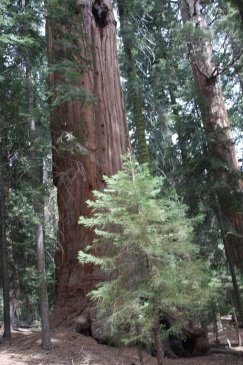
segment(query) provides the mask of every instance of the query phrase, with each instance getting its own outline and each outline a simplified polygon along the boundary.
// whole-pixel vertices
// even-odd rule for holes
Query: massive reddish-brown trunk
[[[85,202],[92,197],[92,190],[97,189],[102,189],[104,185],[102,179],[103,175],[111,175],[117,172],[121,166],[121,155],[125,153],[128,147],[128,133],[120,84],[119,71],[116,47],[116,25],[110,0],[78,0],[79,6],[73,15],[76,22],[76,44],[80,45],[80,55],[84,60],[84,69],[76,83],[76,87],[83,88],[95,97],[93,105],[89,100],[65,101],[59,104],[51,113],[51,122],[53,147],[54,181],[58,193],[59,225],[56,281],[56,301],[52,318],[52,322],[54,326],[64,323],[69,323],[83,311],[87,304],[86,294],[99,280],[100,273],[91,266],[82,267],[77,258],[79,250],[92,243],[93,232],[84,229],[78,222],[79,216],[89,214]],[[61,47],[60,34],[49,23],[48,30],[48,50],[50,63],[54,62]],[[71,133],[75,138],[75,144],[80,143],[87,152],[83,155],[74,149],[60,149],[60,141],[64,140]],[[54,91],[64,77],[61,73],[52,72],[49,79],[51,90]],[[80,28],[78,31],[77,24],[80,19]],[[77,68],[81,60],[77,58]],[[55,43],[59,37],[59,44]],[[86,64],[89,59],[90,65]],[[68,31],[63,28],[63,32]]]
[[[188,46],[192,68],[197,89],[204,128],[206,133],[214,180],[218,187],[216,191],[225,227],[226,239],[232,262],[242,266],[243,252],[243,240],[241,236],[243,233],[243,216],[240,212],[239,199],[242,199],[242,181],[239,177],[239,169],[237,160],[227,111],[225,105],[219,78],[218,71],[213,62],[212,48],[210,43],[201,37],[192,34],[188,41]],[[205,31],[207,27],[200,8],[200,0],[183,0],[181,11],[182,17],[184,22],[190,21],[194,23],[195,28]]]

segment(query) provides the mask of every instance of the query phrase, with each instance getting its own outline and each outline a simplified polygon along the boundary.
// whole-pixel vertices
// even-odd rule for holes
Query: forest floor
[[[99,344],[93,339],[74,332],[66,328],[60,328],[57,330],[53,331],[52,341],[53,347],[51,351],[47,352],[41,349],[40,344],[40,333],[26,329],[20,329],[13,332],[12,344],[10,345],[4,342],[0,342],[0,364],[3,365],[140,365],[136,348],[131,348],[119,349]],[[165,359],[165,365],[236,365],[243,364],[243,357],[242,355],[243,347],[234,347],[235,355],[229,354],[221,354],[209,353],[208,355],[189,358]],[[227,344],[227,338],[233,345],[236,341],[234,328],[220,333],[220,344]],[[156,359],[143,352],[144,362],[145,365],[156,365]],[[213,343],[214,339],[213,333],[210,336],[210,342]],[[242,337],[243,339],[243,330],[241,330]]]

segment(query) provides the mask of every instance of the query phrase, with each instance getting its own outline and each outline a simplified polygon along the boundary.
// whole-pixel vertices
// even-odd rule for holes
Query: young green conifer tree
[[[172,331],[178,333],[182,324],[182,317],[185,318],[183,309],[190,309],[196,306],[197,300],[201,292],[201,279],[206,276],[201,274],[202,265],[192,257],[196,255],[195,248],[191,242],[192,232],[192,225],[185,215],[185,207],[179,202],[175,193],[163,187],[163,178],[151,176],[147,165],[140,165],[129,155],[125,157],[122,171],[111,177],[105,177],[106,187],[102,192],[94,191],[94,201],[87,201],[88,206],[92,209],[93,214],[92,218],[80,217],[80,223],[86,227],[95,229],[96,237],[93,246],[88,248],[88,252],[80,251],[79,259],[82,264],[92,263],[99,266],[108,273],[106,281],[100,283],[97,288],[90,293],[91,298],[98,303],[97,308],[101,318],[106,318],[106,323],[112,336],[118,335],[126,344],[136,343],[154,343],[157,354],[158,364],[162,364],[164,355],[161,338],[165,337]],[[164,328],[160,323],[164,315],[173,319],[173,324],[169,330]]]

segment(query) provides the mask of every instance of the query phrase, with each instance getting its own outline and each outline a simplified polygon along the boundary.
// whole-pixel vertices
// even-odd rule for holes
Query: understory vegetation
[[[170,336],[184,337],[183,329],[195,319],[204,330],[210,322],[217,326],[221,315],[233,315],[236,324],[243,325],[243,186],[242,181],[243,161],[242,123],[243,67],[243,14],[242,1],[218,0],[213,1],[193,0],[168,1],[154,0],[45,0],[0,0],[0,249],[1,254],[0,277],[0,320],[5,323],[5,338],[11,338],[11,330],[19,324],[42,328],[42,346],[50,350],[50,312],[54,326],[65,324],[69,325],[89,307],[90,325],[98,322],[100,331],[117,345],[126,344],[155,347],[159,365],[164,354],[163,341]]]
[[[179,334],[182,326],[199,314],[202,307],[209,299],[208,281],[210,281],[206,263],[198,259],[196,246],[192,244],[192,230],[193,220],[186,218],[185,207],[180,203],[174,190],[166,188],[161,177],[154,177],[150,174],[147,164],[140,166],[130,154],[124,160],[122,171],[111,177],[104,177],[106,188],[102,192],[94,191],[95,200],[86,202],[93,212],[92,218],[80,217],[80,223],[86,227],[94,229],[96,237],[92,246],[85,248],[95,254],[80,251],[79,259],[82,264],[90,263],[98,266],[106,272],[106,281],[100,283],[89,295],[97,304],[98,318],[112,338],[118,339],[126,344],[139,344],[152,345],[154,341],[154,332],[160,328],[160,335],[163,339],[172,334]],[[159,325],[163,317],[172,319],[169,329]]]

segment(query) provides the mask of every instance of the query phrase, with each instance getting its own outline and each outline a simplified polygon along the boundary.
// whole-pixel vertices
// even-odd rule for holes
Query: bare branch
[[[224,67],[220,69],[219,67],[218,70],[217,76],[221,75],[222,74],[232,66],[240,59],[243,54],[243,50],[241,50],[237,56],[233,57],[231,61]]]
[[[194,54],[194,49],[192,43],[190,42],[187,43],[188,47],[188,58],[191,64],[196,65],[197,68],[200,74],[204,76],[207,80],[208,79],[212,76],[210,75],[208,75],[200,68],[200,64],[199,66],[196,56],[195,58],[195,54],[192,55],[193,52]]]
[[[221,18],[220,9],[216,12],[216,13],[214,17],[211,22],[208,23],[208,27],[209,29],[211,25],[215,23],[215,22]]]

